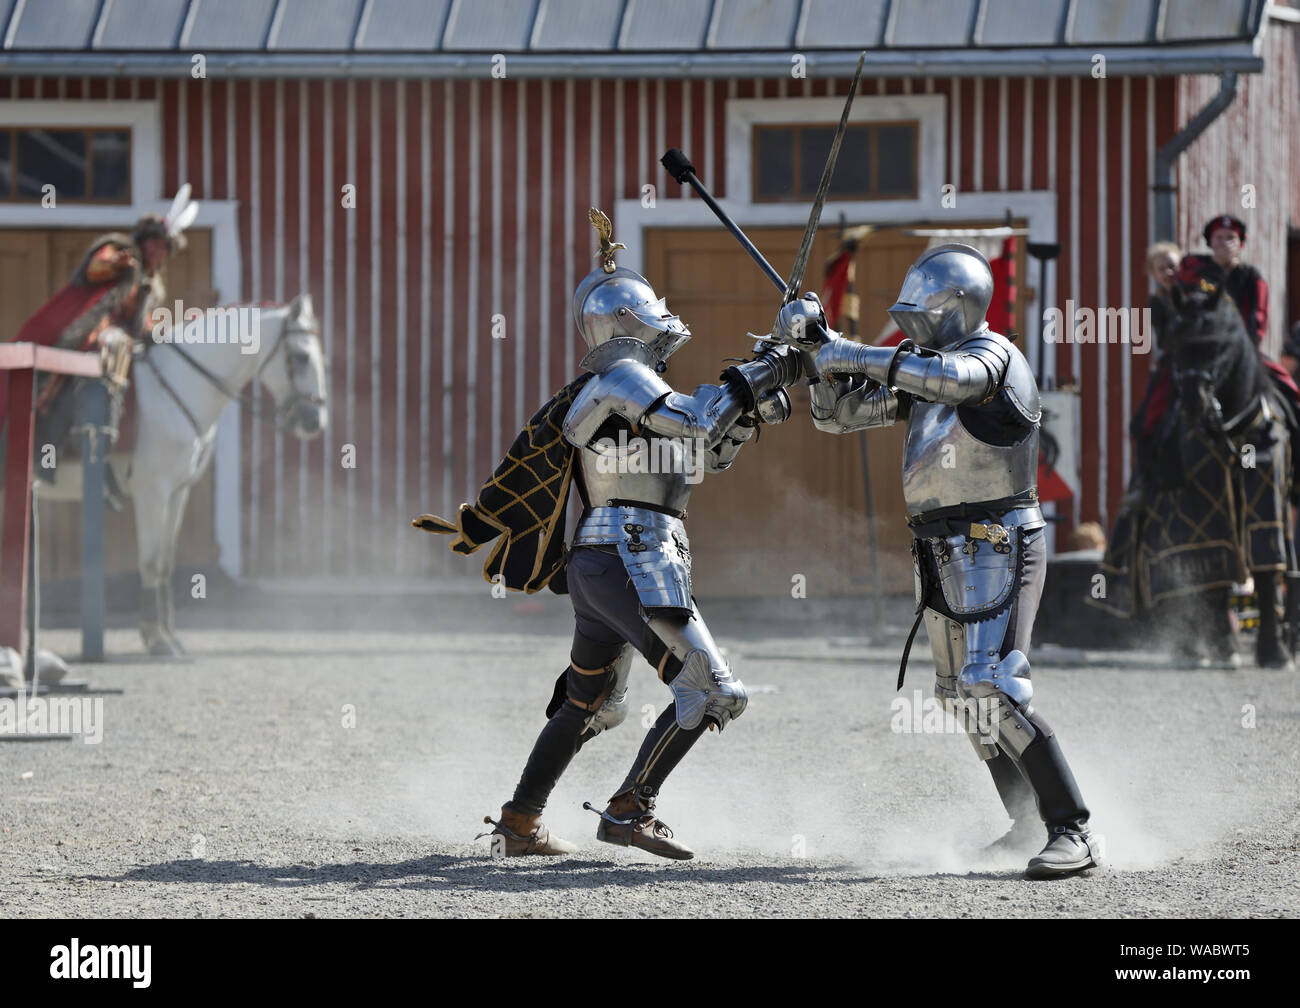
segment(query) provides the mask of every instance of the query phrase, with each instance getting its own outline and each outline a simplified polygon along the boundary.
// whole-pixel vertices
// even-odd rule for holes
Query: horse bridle
[[[251,394],[233,391],[219,378],[190,355],[176,341],[168,341],[165,345],[171,346],[188,364],[226,398],[239,404],[240,408],[255,416],[262,416],[260,404],[251,398]],[[286,370],[292,394],[271,418],[277,430],[293,432],[283,421],[302,403],[323,406],[327,401],[321,395],[299,393],[294,378],[292,362],[286,357]],[[319,327],[296,324],[282,327],[271,350],[260,363],[253,376],[253,381],[257,381],[268,364],[277,355],[287,339],[297,335],[309,335],[319,338]],[[162,386],[185,416],[199,437],[203,434],[200,425],[178,394],[165,379],[155,364],[146,355],[144,359],[149,365]]]

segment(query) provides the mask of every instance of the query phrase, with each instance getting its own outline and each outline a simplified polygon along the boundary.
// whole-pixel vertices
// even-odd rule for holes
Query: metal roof
[[[809,75],[849,73],[864,48],[870,75],[1087,75],[1095,52],[1105,52],[1110,75],[1262,70],[1258,38],[1265,22],[1266,0],[97,0],[0,0],[0,72],[33,74],[188,75],[193,53],[205,54],[209,72],[253,76],[483,76],[489,55],[506,53],[509,72],[523,76],[716,76],[789,74],[793,52],[805,55]]]

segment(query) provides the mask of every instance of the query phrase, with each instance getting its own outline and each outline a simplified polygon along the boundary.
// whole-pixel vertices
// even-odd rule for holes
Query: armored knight
[[[680,860],[694,856],[654,814],[655,799],[665,779],[707,728],[723,729],[746,709],[747,698],[692,599],[691,552],[684,522],[691,488],[704,474],[726,470],[761,422],[783,422],[791,409],[784,388],[799,377],[800,354],[787,346],[764,347],[752,360],[727,368],[720,385],[701,385],[688,395],[673,390],[661,376],[668,358],[691,337],[688,329],[640,274],[615,265],[607,217],[593,210],[592,219],[602,237],[601,264],[578,285],[572,300],[573,318],[590,351],[580,363],[585,371],[531,422],[530,448],[511,449],[520,461],[550,451],[549,473],[562,472],[567,453],[583,507],[562,574],[574,607],[576,624],[570,664],[558,679],[546,723],[532,750],[512,800],[504,805],[493,839],[509,855],[571,853],[578,848],[550,834],[539,818],[552,790],[575,754],[588,740],[624,721],[628,677],[634,651],[641,652],[671,691],[672,701],[650,729],[629,773],[600,816],[596,839]],[[470,552],[483,539],[514,531],[508,499],[527,494],[532,478],[518,479],[519,466],[503,464],[476,504],[463,506],[456,526],[428,515],[416,522],[433,532],[460,532],[461,552]],[[517,565],[533,572],[532,590],[540,586],[540,563]],[[509,576],[510,560],[499,561],[509,586],[530,588]],[[547,425],[556,426],[562,442],[537,436]],[[539,509],[563,516],[562,500]],[[558,532],[537,536],[542,552]]]
[[[1033,807],[1048,829],[1048,843],[1028,864],[1028,877],[1045,879],[1098,865],[1097,844],[1087,828],[1089,814],[1053,730],[1033,708],[1028,648],[1046,570],[1045,523],[1036,497],[1040,395],[1026,359],[1005,337],[989,330],[985,321],[994,283],[988,262],[975,248],[949,243],[928,250],[910,269],[890,314],[906,337],[896,348],[865,346],[827,332],[819,303],[811,294],[781,310],[777,337],[815,355],[819,381],[811,386],[813,421],[819,430],[838,434],[905,421],[903,481],[916,573],[918,622],[924,618],[937,670],[936,697],[961,710],[975,750],[988,767],[1014,827],[994,848],[1032,851],[1042,842]]]

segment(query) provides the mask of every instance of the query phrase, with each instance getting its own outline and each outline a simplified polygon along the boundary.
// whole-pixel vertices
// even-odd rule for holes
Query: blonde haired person
[[[1159,241],[1148,247],[1146,259],[1147,270],[1153,284],[1150,299],[1151,317],[1158,349],[1163,352],[1165,348],[1165,335],[1173,314],[1170,292],[1177,281],[1182,252],[1178,245],[1171,241]]]

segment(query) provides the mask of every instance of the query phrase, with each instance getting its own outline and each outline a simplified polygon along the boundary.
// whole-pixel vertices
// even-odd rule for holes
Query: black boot
[[[984,849],[987,854],[1027,853],[1037,848],[1043,838],[1043,826],[1035,805],[1034,793],[1028,782],[1010,757],[1001,752],[992,759],[985,761],[1007,813],[1013,822],[1011,829],[1002,837]]]
[[[1029,861],[1025,876],[1032,879],[1055,878],[1096,866],[1101,862],[1096,843],[1088,828],[1089,814],[1072,773],[1057,740],[1040,721],[1034,720],[1041,733],[1021,755],[1021,766],[1037,798],[1040,815],[1048,830],[1050,838],[1043,850]]]

